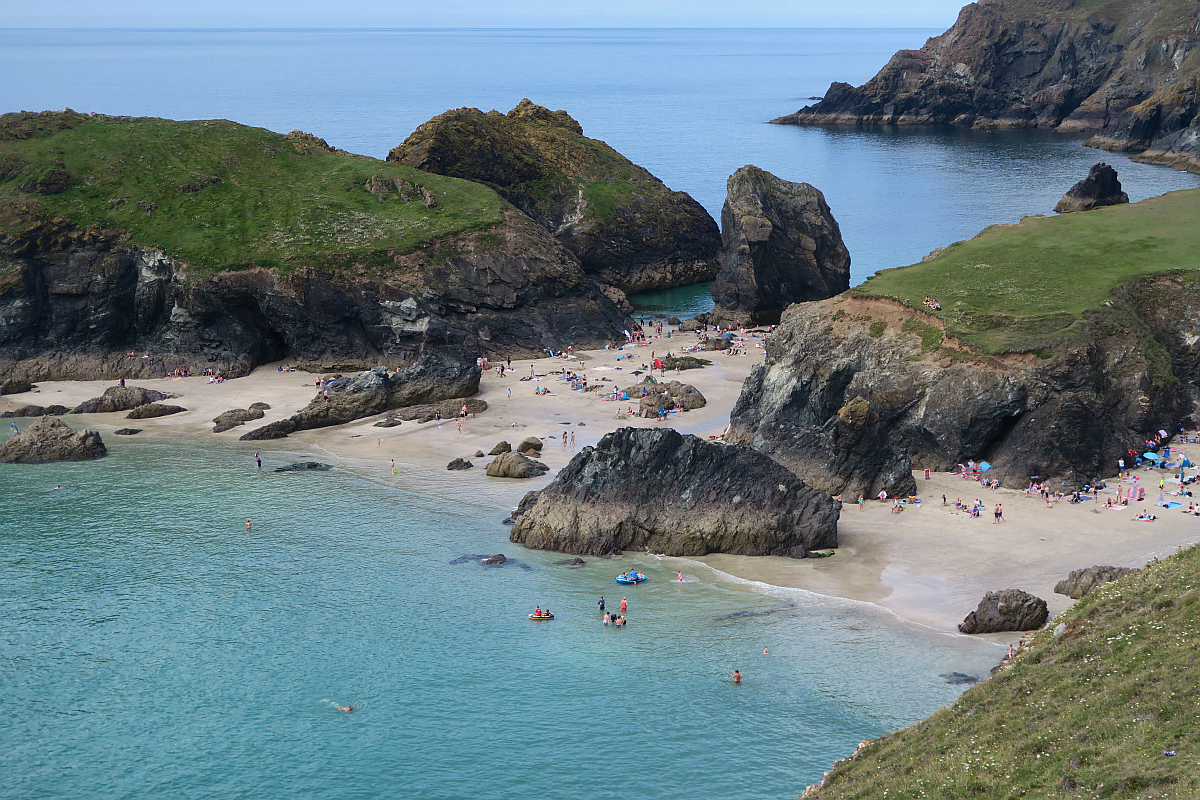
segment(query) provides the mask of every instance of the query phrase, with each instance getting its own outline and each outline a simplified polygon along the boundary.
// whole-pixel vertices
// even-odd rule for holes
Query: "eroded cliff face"
[[[1033,6],[1006,0],[983,0],[964,6],[954,26],[919,49],[899,51],[877,75],[861,87],[835,82],[820,102],[773,121],[782,124],[957,124],[988,128],[1035,127],[1098,132],[1088,143],[1111,150],[1159,150],[1156,160],[1196,169],[1195,136],[1161,141],[1190,127],[1197,111],[1196,86],[1200,76],[1200,7],[1186,0],[1171,0],[1150,4],[1112,4],[1098,8],[1066,0],[1053,0]]]
[[[733,411],[729,439],[764,452],[820,490],[852,496],[912,490],[911,468],[947,469],[969,460],[990,462],[1006,486],[1022,485],[1034,476],[1075,485],[1112,473],[1128,448],[1138,449],[1159,428],[1170,430],[1193,411],[1200,396],[1200,284],[1193,275],[1173,274],[1143,280],[1118,289],[1106,306],[1077,320],[1072,341],[1048,352],[983,355],[949,338],[929,351],[927,331],[942,324],[938,318],[890,299],[842,297],[791,306],[767,344],[767,357],[747,381]]]
[[[849,288],[851,258],[840,236],[840,229],[820,191],[808,184],[787,181],[749,164],[728,178],[726,199],[722,209],[722,264],[712,289],[715,308],[707,317],[713,323],[775,324],[783,311],[790,303],[829,298]]]
[[[438,174],[478,181],[491,187],[549,231],[579,258],[587,275],[627,292],[691,284],[714,278],[720,239],[716,224],[702,207],[686,193],[671,191],[645,169],[629,161],[603,142],[585,137],[581,126],[564,111],[550,111],[525,99],[507,114],[468,108],[452,110],[429,120],[389,153],[388,160]]]
[[[0,373],[36,380],[154,376],[177,367],[214,367],[236,377],[260,364],[284,358],[310,370],[357,370],[381,364],[395,367],[410,363],[429,348],[447,344],[498,355],[601,345],[619,338],[626,319],[596,282],[584,276],[574,256],[513,208],[507,212],[506,225],[439,240],[426,250],[397,256],[383,268],[359,267],[346,270],[251,268],[198,277],[160,250],[140,246],[119,231],[96,228],[83,229],[60,217],[48,217],[33,204],[0,204],[0,227],[11,232],[0,241]]]

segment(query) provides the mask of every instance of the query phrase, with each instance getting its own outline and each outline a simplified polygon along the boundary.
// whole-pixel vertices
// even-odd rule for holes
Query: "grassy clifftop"
[[[1103,306],[1116,288],[1148,276],[1178,270],[1200,274],[1200,189],[1172,193],[1137,203],[1051,217],[1030,217],[1013,226],[992,226],[971,240],[955,243],[925,262],[882,272],[851,291],[860,296],[893,297],[918,308],[927,295],[942,303],[942,310],[934,313],[945,321],[946,332],[991,353],[1036,349],[1073,339],[1075,323],[1088,311]]]
[[[1040,631],[1011,667],[967,692],[954,704],[919,723],[865,745],[855,757],[836,766],[822,786],[806,796],[806,800],[840,800],[852,798],[1147,798],[1200,796],[1200,712],[1195,703],[1200,684],[1196,656],[1200,633],[1200,547],[1196,546],[1097,590],[1063,615],[1064,631],[1056,637],[1053,630]]]
[[[136,243],[159,248],[201,274],[256,265],[281,267],[309,263],[335,266],[361,262],[384,266],[390,254],[414,251],[441,237],[502,224],[505,201],[485,186],[335,150],[316,137],[298,132],[286,135],[221,120],[187,121],[83,115],[68,111],[0,116],[0,203],[31,204],[81,225],[123,229]]]

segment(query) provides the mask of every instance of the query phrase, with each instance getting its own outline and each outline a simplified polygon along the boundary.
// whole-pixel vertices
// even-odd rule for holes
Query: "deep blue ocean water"
[[[0,798],[292,798],[642,797],[793,798],[860,741],[921,718],[959,694],[941,673],[983,674],[1000,656],[996,646],[907,627],[869,606],[733,581],[701,568],[676,585],[672,562],[638,561],[652,580],[630,591],[633,624],[621,632],[600,627],[595,598],[620,599],[612,576],[633,562],[596,560],[577,570],[554,565],[558,555],[513,549],[495,497],[449,497],[417,479],[378,484],[341,463],[333,472],[305,475],[254,472],[246,445],[109,438],[111,455],[97,463],[0,467]],[[1200,178],[1081,148],[1078,138],[1042,133],[987,134],[947,130],[798,129],[765,124],[820,95],[832,80],[865,81],[899,48],[919,46],[932,31],[0,31],[0,110],[62,109],[181,118],[222,117],[283,132],[303,128],[349,150],[381,157],[421,122],[450,107],[511,108],[523,97],[572,113],[586,129],[719,214],[727,175],[747,162],[819,187],[829,200],[853,256],[854,282],[996,223],[1049,209],[1100,158],[1116,165],[1132,199],[1200,185]],[[705,289],[659,298],[660,308],[703,310]],[[455,558],[500,551],[522,563],[495,569]],[[554,622],[530,623],[524,616],[538,602],[560,613]],[[314,453],[269,450],[266,467]],[[736,667],[748,676],[740,688],[725,678]],[[330,702],[356,705],[352,715],[336,713]]]

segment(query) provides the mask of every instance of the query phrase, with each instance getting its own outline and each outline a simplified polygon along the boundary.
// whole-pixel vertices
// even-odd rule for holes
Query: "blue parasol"
[[[1156,461],[1160,459],[1160,457],[1158,454],[1151,452],[1147,452],[1143,454],[1143,458],[1149,460]]]

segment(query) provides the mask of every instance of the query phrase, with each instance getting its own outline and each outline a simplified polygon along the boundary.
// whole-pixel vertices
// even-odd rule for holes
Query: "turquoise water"
[[[1,725],[0,796],[101,798],[378,797],[624,797],[636,786],[639,797],[793,797],[860,741],[915,720],[958,696],[941,672],[984,673],[1001,655],[994,645],[922,633],[864,606],[790,590],[775,590],[688,569],[684,585],[672,581],[678,561],[590,559],[583,569],[555,566],[561,555],[523,550],[509,543],[497,507],[442,503],[397,486],[370,481],[343,467],[317,474],[280,474],[270,468],[313,453],[264,450],[264,471],[253,469],[252,449],[240,445],[115,439],[108,458],[87,464],[0,465],[0,601]],[[620,631],[601,627],[595,602],[602,593],[612,608],[629,596],[631,625]],[[463,555],[504,552],[519,563],[498,567],[452,562]],[[652,579],[636,588],[618,587],[612,576],[636,562]],[[524,617],[537,603],[556,611],[557,620],[535,624]],[[739,688],[726,679],[735,667],[747,676]],[[331,701],[356,707],[348,716],[332,709]]]

